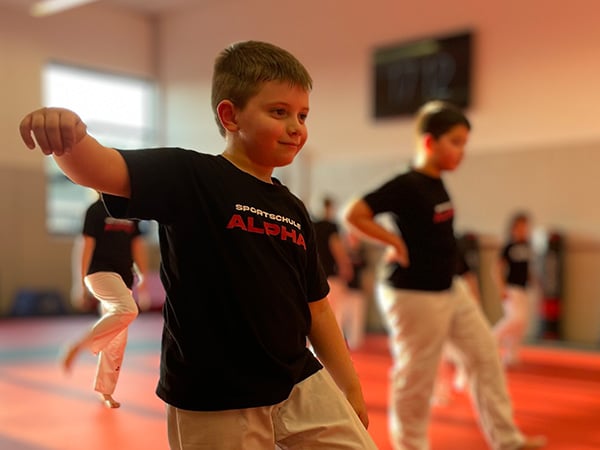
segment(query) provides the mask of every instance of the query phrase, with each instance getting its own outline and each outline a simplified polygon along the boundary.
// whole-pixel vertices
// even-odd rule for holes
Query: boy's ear
[[[236,108],[234,104],[229,100],[224,99],[217,106],[217,114],[220,121],[223,127],[228,131],[232,132],[237,131],[238,127],[237,125]]]
[[[422,136],[423,147],[429,152],[433,150],[436,140],[434,136],[428,133]]]

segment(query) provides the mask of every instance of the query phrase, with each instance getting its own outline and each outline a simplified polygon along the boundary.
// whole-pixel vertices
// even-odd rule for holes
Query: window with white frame
[[[43,78],[44,106],[58,106],[67,108],[76,112],[88,126],[88,132],[106,146],[122,149],[150,147],[155,143],[154,127],[156,106],[155,83],[145,79],[90,70],[78,67],[56,63],[50,63],[45,67]],[[46,158],[47,188],[47,231],[55,235],[75,235],[80,233],[85,212],[97,195],[94,191],[72,183],[61,171],[52,158]]]

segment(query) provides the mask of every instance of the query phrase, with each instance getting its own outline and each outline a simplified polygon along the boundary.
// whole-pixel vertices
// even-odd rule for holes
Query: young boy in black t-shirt
[[[134,271],[137,272],[138,292],[147,295],[144,277],[147,270],[147,255],[146,246],[137,221],[113,218],[109,216],[101,200],[97,199],[86,211],[82,233],[83,242],[80,258],[81,280],[85,285],[84,289],[88,290],[100,304],[101,317],[82,337],[68,345],[61,359],[64,370],[69,371],[77,355],[84,350],[88,350],[99,356],[94,381],[94,388],[98,393],[104,405],[109,408],[118,408],[121,404],[112,397],[118,380],[127,342],[128,327],[138,315],[138,307],[131,291],[134,281]]]
[[[325,272],[330,289],[328,296],[329,302],[342,332],[344,332],[343,319],[343,314],[348,296],[347,283],[353,278],[353,268],[352,261],[343,240],[342,235],[336,221],[336,214],[335,201],[330,197],[325,197],[322,202],[323,206],[321,217],[313,221],[319,258]]]
[[[454,208],[441,178],[442,172],[454,170],[460,164],[470,130],[470,123],[460,110],[444,102],[429,102],[422,107],[417,117],[417,159],[413,168],[387,182],[351,205],[346,213],[348,222],[369,237],[388,246],[387,261],[387,278],[379,284],[378,299],[387,324],[394,363],[392,371],[392,401],[390,407],[390,431],[394,449],[428,449],[427,432],[430,410],[430,400],[443,347],[447,340],[457,348],[464,358],[464,364],[469,376],[474,403],[479,413],[480,424],[491,448],[495,450],[509,450],[537,448],[543,445],[544,438],[527,438],[522,435],[513,421],[511,404],[495,344],[489,325],[464,284],[455,282],[457,251],[453,227]],[[380,225],[374,218],[381,213],[391,214],[399,233],[393,232]]]
[[[318,262],[314,232],[306,207],[272,176],[273,168],[290,164],[306,142],[311,77],[295,56],[271,44],[249,41],[227,47],[216,59],[213,77],[212,104],[219,129],[226,140],[225,150],[219,156],[172,148],[122,152],[102,146],[86,132],[86,126],[76,114],[64,109],[45,108],[26,115],[19,129],[28,148],[36,147],[31,132],[44,154],[53,154],[59,166],[72,180],[105,193],[104,201],[113,216],[158,220],[160,225],[161,275],[166,292],[160,376],[156,394],[166,402],[170,448],[250,449],[291,448],[332,449],[376,449],[365,428],[368,420],[360,384],[327,299],[327,280]],[[306,346],[308,336],[319,361]]]
[[[494,325],[494,333],[499,345],[503,363],[508,369],[518,364],[520,360],[520,349],[526,333],[530,314],[527,288],[530,281],[530,265],[532,257],[529,232],[530,224],[529,216],[522,211],[514,215],[510,221],[509,228],[509,236],[502,249],[494,275],[502,297],[504,314],[502,318]]]

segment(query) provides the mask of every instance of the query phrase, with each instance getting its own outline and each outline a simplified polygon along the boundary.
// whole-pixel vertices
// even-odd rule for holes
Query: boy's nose
[[[287,129],[289,134],[294,135],[299,134],[302,126],[298,120],[291,120],[288,122]]]

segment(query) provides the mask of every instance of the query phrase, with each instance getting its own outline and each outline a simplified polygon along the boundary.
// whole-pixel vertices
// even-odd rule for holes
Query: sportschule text
[[[264,217],[280,222],[287,223],[294,226],[298,229],[301,229],[301,225],[292,219],[281,215],[272,213],[253,207],[245,205],[236,204],[235,206],[236,210],[241,211],[248,211],[258,216]]]

